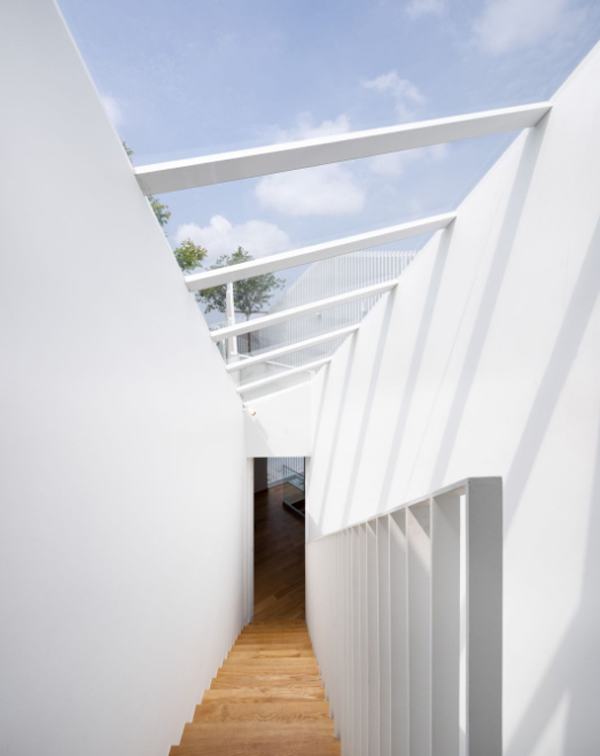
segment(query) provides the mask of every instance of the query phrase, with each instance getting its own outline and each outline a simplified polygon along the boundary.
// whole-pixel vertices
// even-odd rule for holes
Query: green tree
[[[171,213],[166,205],[165,205],[152,195],[148,195],[148,200],[161,227],[163,227],[168,223]]]
[[[188,238],[182,242],[174,251],[174,254],[180,267],[183,272],[188,272],[200,267],[207,254],[207,250],[195,244],[192,240]]]
[[[189,272],[200,266],[207,254],[207,250],[193,243],[192,239],[185,239],[178,247],[173,250],[174,255],[183,272]],[[148,195],[148,200],[160,226],[164,228],[170,219],[171,213],[167,206],[152,195]],[[127,155],[131,162],[134,151],[123,141],[123,146]]]
[[[242,314],[249,320],[252,315],[261,313],[269,302],[274,292],[283,287],[284,281],[270,273],[235,282],[234,287],[234,302],[235,312]],[[216,311],[226,313],[226,284],[205,290],[197,294],[198,300],[204,303],[206,312]],[[210,270],[238,264],[252,260],[253,256],[239,246],[237,251],[232,254],[220,256]],[[248,344],[248,351],[251,351],[251,345],[250,334],[247,334]]]

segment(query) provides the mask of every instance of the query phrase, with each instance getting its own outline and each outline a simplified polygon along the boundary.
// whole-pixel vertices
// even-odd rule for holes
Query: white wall
[[[600,47],[596,49],[557,94],[552,112],[537,129],[521,135],[461,206],[454,227],[435,236],[401,278],[397,290],[373,308],[354,340],[349,340],[317,379],[320,397],[315,396],[315,436],[308,496],[311,534],[330,532],[468,476],[503,476],[505,500],[504,738],[506,756],[589,756],[600,752],[600,723],[597,712],[600,649],[600,273]]]
[[[57,11],[50,0],[9,0],[0,11],[0,90],[3,105],[0,132],[1,353],[0,498],[0,753],[12,756],[166,756],[244,621],[243,586],[243,512],[246,474],[242,406],[147,201],[140,192],[124,152]]]
[[[246,453],[248,457],[301,457],[310,456],[312,449],[312,383],[306,380],[303,384],[283,390],[274,390],[272,394],[247,402],[245,409],[245,425]]]

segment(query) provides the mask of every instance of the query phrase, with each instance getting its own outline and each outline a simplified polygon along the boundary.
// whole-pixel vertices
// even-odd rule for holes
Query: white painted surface
[[[10,1],[0,10],[0,89],[4,106],[0,126],[2,272],[0,278],[1,343],[0,606],[0,753],[14,756],[167,756],[245,620],[243,575],[245,474],[242,406],[183,278],[55,7],[47,0]]]
[[[327,357],[299,367],[292,368],[256,381],[245,383],[237,387],[237,392],[241,394],[266,386],[277,383],[282,379],[303,373],[306,373],[306,377],[310,379],[310,373],[315,372],[330,362],[331,357]]]
[[[379,249],[348,254],[311,264],[282,294],[269,310],[274,313],[385,281],[391,281],[403,273],[417,253],[413,251],[396,251]],[[380,296],[371,296],[324,311],[320,311],[273,326],[262,329],[257,335],[259,347],[289,345],[338,330],[343,326],[358,325]],[[335,353],[342,341],[335,341],[308,348],[299,353],[290,354],[283,362],[291,367]]]
[[[434,232],[449,226],[456,218],[455,212],[442,214],[336,240],[253,260],[235,265],[191,275],[184,278],[189,291],[199,291],[260,275],[312,263],[376,246]]]
[[[246,454],[250,457],[304,457],[310,455],[312,442],[311,381],[304,384],[285,389],[247,403],[244,410]]]
[[[597,682],[600,676],[600,611],[598,585],[600,574],[600,296],[600,51],[598,46],[556,95],[552,112],[537,128],[520,136],[460,207],[452,230],[436,234],[401,278],[397,289],[372,309],[355,337],[342,346],[324,375],[316,378],[314,445],[308,499],[311,536],[329,532],[390,509],[409,497],[467,476],[502,475],[505,487],[504,624],[504,756],[529,756],[556,731],[563,740],[550,751],[561,756],[600,752],[600,725],[597,715]]]
[[[270,326],[319,311],[333,308],[351,302],[376,296],[387,292],[395,288],[397,284],[396,280],[377,284],[346,293],[330,297],[326,299],[317,301],[243,322],[233,326],[228,326],[211,332],[212,341],[218,342],[230,337],[252,332]]]
[[[526,105],[376,129],[317,138],[297,142],[168,162],[137,167],[135,172],[145,194],[155,194],[249,178],[274,173],[399,151],[535,126],[551,107],[547,102]]]
[[[265,352],[253,357],[250,357],[242,361],[233,362],[227,364],[226,369],[229,373],[247,369],[261,363],[277,359],[294,351],[316,346],[332,340],[343,338],[355,332],[359,327],[359,325],[353,325],[299,342]]]
[[[307,543],[306,555],[307,622],[343,754],[378,756],[384,754],[424,756],[501,756],[502,698],[502,486],[500,478],[478,478],[459,482],[402,506],[390,515],[386,514]],[[462,686],[461,654],[468,658],[468,685]],[[345,546],[357,530],[360,551]],[[351,598],[359,589],[359,609]],[[460,704],[469,712],[466,720],[461,717]],[[359,663],[361,672],[357,681],[354,668]],[[357,732],[361,732],[361,745],[357,746]],[[397,529],[390,539],[390,524]]]

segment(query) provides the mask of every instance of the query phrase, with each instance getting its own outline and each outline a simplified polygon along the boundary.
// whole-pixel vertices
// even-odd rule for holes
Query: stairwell
[[[197,709],[193,721],[185,726],[180,745],[171,748],[171,756],[340,756],[340,742],[334,736],[334,728],[305,621],[274,621],[270,622],[253,622],[244,628]]]

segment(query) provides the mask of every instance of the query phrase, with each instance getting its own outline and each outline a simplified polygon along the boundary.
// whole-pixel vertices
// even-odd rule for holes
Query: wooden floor
[[[196,712],[192,723],[186,725],[180,745],[172,748],[169,756],[340,756],[340,741],[334,738],[333,721],[329,716],[317,665],[305,623],[297,621],[253,622],[243,630]]]
[[[289,484],[284,484],[255,495],[255,508],[254,617],[255,621],[278,620],[296,620],[305,618],[305,521],[282,505],[283,496],[298,490]]]

